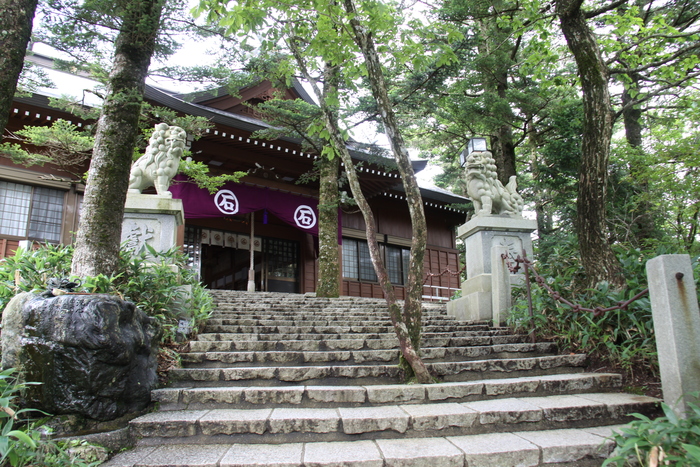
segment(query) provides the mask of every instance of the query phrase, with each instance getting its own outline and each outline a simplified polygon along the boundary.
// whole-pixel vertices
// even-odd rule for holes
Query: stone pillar
[[[127,248],[132,250],[135,254],[139,254],[146,249],[145,245],[149,245],[157,251],[166,251],[177,245],[177,227],[184,223],[184,213],[182,200],[169,198],[163,196],[129,193],[126,200],[124,217],[122,229],[122,243],[126,242]]]
[[[510,271],[506,262],[502,255],[509,253],[507,247],[500,245],[496,245],[491,248],[491,263],[492,267],[491,280],[492,296],[493,324],[498,325],[506,322],[511,305],[511,294]]]
[[[687,402],[700,403],[700,399],[691,397],[690,393],[700,391],[700,312],[691,262],[689,255],[662,255],[647,262],[646,267],[649,285],[649,290],[664,400],[669,405],[681,416],[688,412]]]
[[[458,229],[458,237],[464,240],[466,248],[466,270],[467,280],[461,284],[462,297],[447,303],[448,314],[465,321],[489,321],[494,320],[494,312],[492,294],[492,247],[497,246],[502,247],[514,256],[522,255],[523,249],[530,258],[532,254],[532,245],[531,234],[537,227],[536,221],[505,215],[482,215],[473,218]],[[511,284],[517,284],[522,283],[523,277],[521,273],[508,275]],[[499,313],[496,319],[503,320]]]

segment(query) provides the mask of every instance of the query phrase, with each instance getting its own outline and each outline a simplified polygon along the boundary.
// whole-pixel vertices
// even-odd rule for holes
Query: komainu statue
[[[165,123],[158,123],[155,128],[145,152],[132,166],[128,193],[140,193],[148,187],[154,186],[158,195],[171,199],[172,195],[168,190],[171,181],[178,171],[180,159],[186,147],[186,131],[177,126],[170,126]]]
[[[508,184],[504,187],[497,177],[495,161],[489,151],[474,151],[466,159],[467,175],[467,193],[474,205],[476,216],[485,216],[493,214],[503,214],[521,217],[524,204],[522,196],[517,193],[516,177],[512,175]]]

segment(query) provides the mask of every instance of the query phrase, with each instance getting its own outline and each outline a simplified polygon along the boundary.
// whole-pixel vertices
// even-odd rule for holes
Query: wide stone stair
[[[657,414],[657,399],[620,393],[621,377],[616,374],[585,372],[586,356],[577,354],[558,355],[555,343],[528,343],[525,335],[514,335],[506,328],[454,321],[440,304],[424,304],[423,357],[439,384],[401,384],[397,343],[384,301],[356,298],[323,299],[303,295],[212,291],[218,309],[182,358],[182,368],[171,371],[171,385],[153,392],[159,410],[133,420],[129,426],[137,447],[113,457],[105,467],[238,466],[348,466],[359,467],[422,466],[599,466],[613,447],[608,438],[616,427],[631,420],[629,413]]]

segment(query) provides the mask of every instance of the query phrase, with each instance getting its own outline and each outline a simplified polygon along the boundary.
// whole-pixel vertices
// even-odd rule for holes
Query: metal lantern
[[[470,153],[478,151],[479,152],[488,151],[486,138],[478,137],[474,137],[469,140],[467,146],[461,154],[460,157],[460,163],[463,168]]]

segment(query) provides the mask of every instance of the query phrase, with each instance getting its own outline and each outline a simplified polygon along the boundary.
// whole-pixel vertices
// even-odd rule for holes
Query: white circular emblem
[[[239,203],[237,198],[233,192],[229,190],[219,190],[215,196],[214,202],[217,208],[223,213],[227,215],[232,215],[237,213],[239,209]]]
[[[316,224],[316,216],[313,210],[310,206],[304,205],[300,205],[296,210],[294,216],[295,223],[301,228],[305,229],[309,229],[313,228]]]

